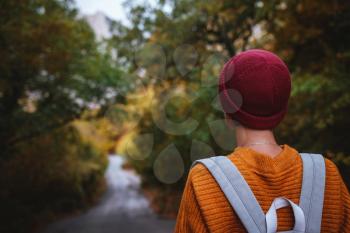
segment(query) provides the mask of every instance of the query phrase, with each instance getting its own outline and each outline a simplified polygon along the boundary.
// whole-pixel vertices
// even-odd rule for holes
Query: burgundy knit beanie
[[[249,128],[258,129],[272,129],[280,123],[286,113],[291,89],[291,80],[289,70],[283,61],[276,55],[268,51],[257,49],[253,49],[241,53],[231,58],[225,65],[221,72],[219,84],[219,94],[222,107],[226,115],[230,118]]]

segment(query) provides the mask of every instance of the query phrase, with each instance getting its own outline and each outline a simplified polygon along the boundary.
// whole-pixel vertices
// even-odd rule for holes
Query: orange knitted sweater
[[[274,158],[245,147],[238,147],[228,157],[237,167],[249,185],[265,213],[266,213],[275,197],[285,197],[298,204],[301,189],[302,171],[302,162],[300,157],[295,149],[287,145],[282,145],[283,151]],[[175,232],[180,233],[185,233],[194,232],[198,233],[211,232],[215,233],[242,232],[246,231],[218,185],[210,173],[202,164],[197,164],[190,172],[183,195],[177,220]],[[321,231],[329,233],[336,232],[345,232],[350,233],[350,198],[349,193],[339,173],[337,168],[330,160],[326,159],[326,183],[324,204]],[[285,231],[293,228],[294,222],[292,211],[290,207],[286,207],[278,210],[278,231]]]

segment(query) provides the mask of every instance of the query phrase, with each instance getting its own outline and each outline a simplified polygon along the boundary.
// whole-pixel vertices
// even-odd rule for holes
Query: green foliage
[[[226,135],[232,130],[227,130],[225,124],[222,113],[213,107],[211,103],[215,101],[217,93],[215,87],[200,87],[197,83],[189,84],[185,82],[178,82],[167,87],[150,86],[147,90],[145,94],[136,98],[130,93],[125,104],[124,111],[128,114],[120,113],[124,117],[125,125],[129,124],[130,127],[126,129],[128,133],[122,137],[118,144],[118,153],[122,154],[127,156],[131,165],[142,175],[144,187],[152,187],[156,186],[161,187],[164,192],[181,192],[186,176],[188,170],[194,160],[211,155],[214,153],[228,153],[233,149],[235,142],[233,135]],[[180,154],[180,160],[186,169],[185,174],[180,174],[179,179],[175,179],[171,184],[164,183],[164,179],[155,176],[157,169],[154,164],[159,159],[160,155],[166,153]],[[176,173],[176,167],[180,164],[164,164],[163,168],[165,173],[174,168]],[[159,211],[163,212],[168,210],[168,205],[164,202],[164,209],[160,208]],[[173,144],[177,151],[172,150],[167,152],[165,151]],[[183,126],[185,121],[191,119],[195,123],[188,123]],[[117,114],[113,116],[117,119],[121,119],[120,115]],[[162,120],[167,120],[172,123],[166,124]],[[135,112],[139,113],[139,117],[135,118]],[[173,206],[173,211],[178,207]]]
[[[285,55],[293,73],[293,91],[287,118],[279,131],[283,139],[303,150],[316,151],[324,153],[329,152],[350,154],[350,148],[347,141],[350,123],[348,116],[350,108],[350,97],[348,92],[350,85],[348,76],[350,60],[348,55],[350,50],[349,44],[350,18],[349,10],[350,6],[349,2],[320,1],[279,1],[279,6],[273,9],[273,19],[267,30],[275,36],[275,49]]]
[[[148,157],[141,161],[132,159],[132,163],[144,178],[145,183],[152,183],[161,184],[154,176],[153,166],[159,155],[168,146],[173,143],[178,149],[187,172],[193,160],[191,154],[227,153],[233,149],[235,140],[230,131],[225,128],[222,112],[212,105],[217,97],[216,81],[219,71],[229,55],[233,55],[249,47],[249,39],[253,32],[253,26],[262,20],[259,14],[260,9],[255,5],[255,1],[207,1],[188,0],[184,1],[165,1],[161,4],[153,8],[146,5],[129,5],[129,11],[133,18],[133,25],[129,28],[116,27],[116,31],[120,31],[109,43],[119,51],[131,51],[125,48],[132,48],[133,53],[121,53],[122,58],[127,59],[131,73],[140,68],[145,69],[144,85],[154,90],[151,103],[146,104],[144,99],[140,101],[126,101],[126,106],[132,106],[142,115],[137,120],[129,135],[124,138],[120,151],[128,155],[128,147],[131,147],[134,154],[138,147],[143,149],[149,140],[136,140],[147,135],[151,135],[154,144],[148,156],[141,155],[136,157]],[[198,125],[187,133],[179,135],[168,132],[159,126],[164,114],[168,120],[174,123],[179,123],[191,117]],[[181,93],[181,98],[172,98],[164,105],[166,99],[175,92]],[[185,175],[173,186],[181,187],[186,177]],[[207,146],[196,146],[197,152],[192,151],[194,142],[201,143]],[[164,10],[164,3],[171,7],[170,13]],[[140,92],[140,88],[135,88],[134,93]],[[127,110],[128,114],[133,115],[132,111]],[[143,29],[142,34],[137,30]],[[175,131],[181,129],[174,127]]]
[[[94,113],[90,118],[99,117],[114,98],[114,88],[119,85],[121,72],[113,61],[110,51],[104,48],[96,42],[94,33],[85,21],[79,18],[71,0],[26,0],[14,1],[6,0],[0,2],[0,154],[0,215],[1,219],[0,232],[29,232],[36,223],[51,219],[59,213],[65,213],[87,206],[103,188],[104,171],[107,164],[106,151],[85,138],[81,138],[80,133],[69,124],[90,110],[89,105],[99,106],[102,113]]]
[[[274,1],[262,1],[267,23],[266,30],[274,36],[275,40],[274,45],[274,49],[284,55],[293,71],[320,73],[320,71],[332,70],[333,65],[337,65],[339,71],[349,65],[349,52],[350,46],[348,42],[350,38],[350,29],[349,25],[350,17],[350,2],[346,1],[329,1],[323,0],[319,1],[307,0],[290,1],[288,0],[278,0]]]
[[[28,232],[37,224],[46,219],[54,217],[59,213],[63,213],[85,207],[88,203],[92,201],[97,193],[101,190],[104,179],[104,172],[107,165],[107,157],[96,149],[82,140],[77,130],[70,125],[22,143],[16,145],[16,156],[0,164],[0,200],[1,232]]]
[[[132,47],[132,53],[122,53],[121,57],[125,60],[131,73],[144,68],[143,85],[154,90],[153,97],[155,104],[151,104],[146,101],[126,101],[126,112],[133,116],[132,108],[141,114],[128,134],[122,140],[120,151],[125,154],[137,154],[136,159],[131,155],[131,162],[144,179],[145,184],[159,185],[166,191],[169,185],[161,184],[154,176],[154,164],[161,153],[169,144],[174,143],[180,154],[187,170],[193,159],[191,153],[193,141],[199,141],[205,155],[208,151],[204,145],[208,145],[216,153],[227,153],[234,148],[234,138],[227,127],[212,126],[208,123],[223,119],[223,114],[213,106],[217,90],[215,86],[219,73],[217,66],[221,67],[228,57],[249,48],[263,48],[271,50],[278,54],[287,62],[293,77],[292,96],[290,100],[288,116],[276,130],[280,143],[288,143],[302,151],[311,151],[325,154],[336,161],[344,175],[348,174],[350,149],[348,139],[350,123],[348,115],[350,110],[349,81],[349,56],[350,6],[349,2],[304,0],[296,1],[283,0],[269,1],[200,1],[194,0],[172,1],[159,1],[159,5],[152,8],[146,5],[129,5],[129,11],[134,18],[132,26],[128,28],[118,27],[120,33],[110,41],[110,45],[118,50],[131,52],[126,49]],[[157,121],[163,110],[171,121],[178,122],[191,117],[200,123],[196,129],[185,135],[174,135],[163,130]],[[186,100],[195,100],[189,104],[178,99],[173,99],[164,107],[162,103],[168,94],[178,90],[182,91]],[[157,73],[152,64],[155,54],[159,54]],[[209,59],[218,54],[222,57],[216,64],[212,64]],[[183,184],[185,176],[177,183],[170,185],[175,190]],[[223,143],[227,138],[231,139],[232,143]],[[145,62],[139,62],[138,53],[142,58]],[[140,92],[140,88],[135,87],[134,93]],[[146,145],[152,145],[151,151]],[[220,136],[214,132],[221,132]]]
[[[49,0],[45,1],[38,0],[34,1],[24,0],[19,2],[9,1],[1,1],[0,6],[0,12],[2,16],[0,20],[0,110],[1,114],[0,121],[0,145],[2,149],[2,157],[11,155],[11,147],[15,144],[62,126],[79,117],[91,103],[103,106],[109,103],[109,98],[106,94],[106,89],[117,86],[120,75],[118,68],[112,62],[110,55],[100,52],[93,33],[85,21],[77,18],[77,14],[70,1]]]
[[[103,48],[96,43],[92,31],[84,21],[79,19],[69,0],[23,0],[19,1],[0,1],[0,108],[0,164],[5,175],[0,178],[2,187],[7,187],[1,194],[2,201],[11,196],[6,208],[14,207],[13,213],[20,213],[24,221],[34,211],[72,209],[81,205],[92,194],[90,187],[94,188],[101,179],[106,160],[99,151],[111,150],[113,141],[120,138],[118,145],[119,152],[129,156],[130,162],[142,176],[144,185],[164,188],[161,199],[173,192],[180,192],[191,163],[199,156],[231,152],[235,145],[234,133],[224,124],[222,113],[217,106],[217,91],[216,84],[220,69],[228,57],[250,48],[264,48],[276,52],[288,63],[293,77],[292,95],[287,117],[276,130],[280,143],[288,143],[302,151],[312,151],[326,154],[339,164],[342,172],[348,175],[350,147],[348,142],[350,99],[349,89],[350,55],[349,39],[350,31],[350,3],[346,1],[286,0],[239,0],[235,1],[223,0],[212,1],[192,0],[159,0],[157,5],[126,3],[131,23],[128,28],[117,21],[113,23],[114,37],[106,42]],[[170,146],[174,145],[185,168],[184,174],[171,184],[165,184],[155,177],[168,171],[163,167],[161,173],[153,170],[161,154]],[[72,128],[59,129],[64,125],[83,116],[97,127],[81,121],[75,124],[83,136],[83,141]],[[108,96],[118,85],[118,103],[109,108],[111,100]],[[90,103],[97,104],[101,107],[98,113],[86,111]],[[194,125],[177,125],[192,118]],[[102,121],[94,123],[96,116],[107,116]],[[112,58],[109,51],[117,51],[117,59]],[[118,67],[129,73],[124,75]],[[41,204],[34,200],[45,200]]]

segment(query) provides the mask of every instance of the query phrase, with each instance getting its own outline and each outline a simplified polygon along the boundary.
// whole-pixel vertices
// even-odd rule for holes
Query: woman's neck
[[[260,130],[250,129],[245,127],[241,125],[240,125],[236,127],[236,136],[237,146],[242,147],[248,147],[258,152],[263,153],[272,157],[274,157],[279,154],[282,150],[282,149],[277,143],[273,133],[272,130]]]

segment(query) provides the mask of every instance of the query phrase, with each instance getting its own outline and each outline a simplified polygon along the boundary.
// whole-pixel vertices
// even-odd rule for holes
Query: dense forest
[[[321,153],[337,163],[349,188],[350,182],[350,146],[349,142],[350,114],[350,1],[300,0],[239,0],[235,1],[221,0],[158,0],[156,4],[129,2],[124,3],[131,24],[125,25],[115,20],[110,24],[113,37],[99,41],[85,20],[80,17],[73,0],[28,0],[14,1],[6,0],[0,2],[0,146],[0,232],[25,232],[62,214],[86,208],[104,191],[104,172],[108,162],[108,153],[117,153],[128,158],[129,165],[141,175],[144,189],[152,195],[154,208],[161,214],[172,216],[176,214],[186,175],[193,160],[215,154],[229,154],[235,146],[234,129],[228,129],[218,102],[217,81],[221,67],[231,56],[250,48],[261,48],[275,52],[287,63],[292,74],[292,94],[287,117],[275,131],[280,144],[291,144],[300,151]]]

